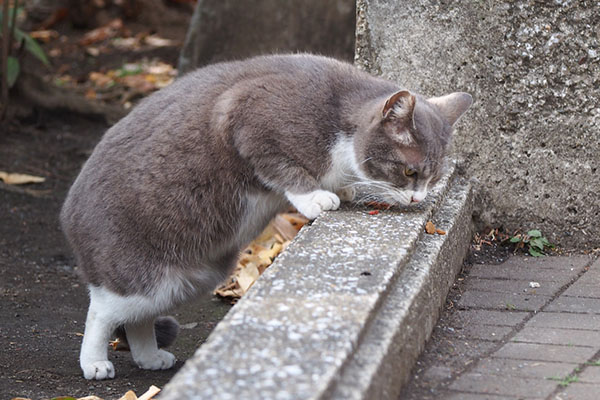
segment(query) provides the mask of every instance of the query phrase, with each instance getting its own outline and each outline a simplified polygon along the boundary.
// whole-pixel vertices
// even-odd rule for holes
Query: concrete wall
[[[469,91],[477,101],[460,123],[454,143],[454,155],[466,161],[466,173],[479,181],[476,215],[481,225],[503,226],[509,230],[538,228],[553,241],[568,247],[600,247],[600,241],[600,74],[600,3],[582,0],[528,1],[457,0],[453,1],[411,0],[357,0],[356,62],[365,69],[397,81],[405,87],[427,95],[437,95],[456,90]]]

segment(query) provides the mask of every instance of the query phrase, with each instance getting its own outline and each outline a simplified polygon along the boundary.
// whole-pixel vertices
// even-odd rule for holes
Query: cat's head
[[[375,193],[384,198],[387,203],[405,205],[423,200],[429,190],[440,178],[444,171],[446,156],[452,133],[452,126],[472,104],[472,97],[466,93],[459,92],[440,97],[426,99],[419,95],[414,95],[407,91],[400,91],[379,101],[371,111],[369,122],[364,127],[365,131],[356,147],[356,154],[361,174],[371,182],[367,183]]]

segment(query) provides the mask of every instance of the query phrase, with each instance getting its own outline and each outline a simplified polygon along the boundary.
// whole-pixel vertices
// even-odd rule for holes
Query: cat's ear
[[[402,145],[410,146],[414,143],[414,139],[411,133],[411,129],[414,125],[413,117],[416,99],[409,91],[399,91],[388,98],[383,108],[382,113],[384,129],[393,140]]]
[[[415,104],[415,96],[404,90],[395,93],[386,100],[382,112],[382,117],[385,119],[400,119],[412,121]]]
[[[463,115],[472,104],[473,100],[470,94],[462,92],[456,92],[448,95],[428,99],[427,101],[437,106],[446,121],[452,125]]]

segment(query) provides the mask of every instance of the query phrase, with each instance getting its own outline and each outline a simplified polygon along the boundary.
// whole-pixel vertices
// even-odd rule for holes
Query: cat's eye
[[[405,177],[406,176],[411,176],[416,174],[416,170],[406,167],[404,170]]]

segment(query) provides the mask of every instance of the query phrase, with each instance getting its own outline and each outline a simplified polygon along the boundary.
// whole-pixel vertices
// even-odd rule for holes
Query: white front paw
[[[110,379],[114,378],[115,374],[115,370],[113,364],[109,361],[100,361],[85,363],[82,362],[81,365],[85,379],[91,380],[92,379],[101,380],[106,379]]]
[[[155,370],[169,369],[174,365],[176,361],[176,357],[171,353],[161,349],[153,353],[145,355],[135,360],[136,364],[142,369]]]
[[[315,219],[322,211],[331,210],[336,210],[340,204],[340,200],[338,196],[331,192],[323,190],[318,190],[305,194],[293,194],[286,191],[286,196],[292,204],[301,213],[309,219]]]

